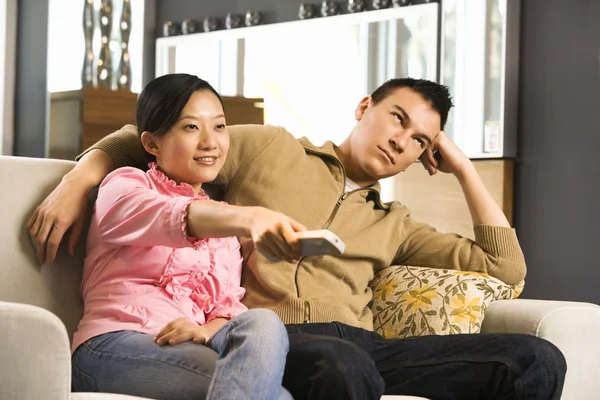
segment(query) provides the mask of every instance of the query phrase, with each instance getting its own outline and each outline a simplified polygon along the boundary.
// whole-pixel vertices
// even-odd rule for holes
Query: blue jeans
[[[288,345],[288,337],[284,326],[277,315],[269,310],[255,309],[243,313],[228,322],[214,335],[206,346],[188,342],[172,346],[159,346],[153,342],[153,336],[133,331],[118,331],[97,336],[87,341],[77,348],[73,355],[73,387],[74,391],[108,392],[141,396],[160,400],[221,399],[291,400],[291,394],[281,386]]]

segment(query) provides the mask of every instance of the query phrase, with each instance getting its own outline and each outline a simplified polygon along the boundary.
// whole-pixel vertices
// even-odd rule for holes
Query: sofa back
[[[79,289],[85,249],[85,235],[80,239],[74,258],[67,255],[65,239],[61,245],[55,262],[49,265],[38,266],[36,256],[35,247],[25,227],[26,222],[36,208],[59,183],[64,174],[73,168],[75,162],[59,160],[20,157],[0,156],[0,300],[34,305],[42,307],[56,314],[64,323],[71,338],[82,315],[83,307]]]

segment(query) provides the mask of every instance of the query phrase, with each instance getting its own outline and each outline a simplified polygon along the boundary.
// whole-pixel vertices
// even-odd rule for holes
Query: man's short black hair
[[[432,108],[440,114],[440,129],[444,129],[450,109],[453,105],[450,92],[447,86],[431,81],[422,79],[404,78],[395,78],[387,81],[377,88],[371,95],[374,105],[382,101],[398,89],[406,87],[421,95],[425,100],[429,102]]]

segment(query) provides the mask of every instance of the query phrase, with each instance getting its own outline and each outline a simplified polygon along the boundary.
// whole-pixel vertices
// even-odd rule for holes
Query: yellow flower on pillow
[[[471,325],[475,325],[478,319],[479,313],[481,310],[480,302],[481,304],[481,297],[475,297],[470,300],[462,294],[458,293],[455,298],[451,298],[452,305],[451,306],[452,310],[450,314],[452,316],[454,316],[453,323],[459,323],[467,319],[470,320]]]
[[[389,295],[395,292],[396,287],[398,283],[398,278],[393,278],[385,285],[384,290],[385,295]]]
[[[417,311],[423,304],[432,305],[432,301],[436,296],[436,287],[429,287],[429,285],[426,285],[419,289],[410,290],[402,296],[409,304],[413,309],[413,311]]]

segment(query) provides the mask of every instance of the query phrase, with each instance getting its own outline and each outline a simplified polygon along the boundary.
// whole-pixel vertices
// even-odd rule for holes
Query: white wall
[[[13,151],[14,133],[14,102],[16,45],[17,0],[0,0],[0,140],[0,154],[5,155],[11,155]]]

